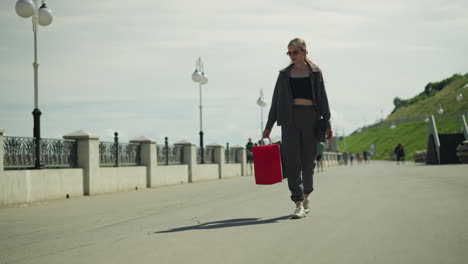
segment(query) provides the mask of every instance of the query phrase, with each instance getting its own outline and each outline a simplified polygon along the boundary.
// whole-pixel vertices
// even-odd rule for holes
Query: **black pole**
[[[118,132],[115,132],[114,135],[115,135],[114,139],[115,153],[115,163],[114,167],[119,167],[119,149],[118,136]]]
[[[166,165],[169,165],[169,152],[168,141],[168,137],[165,137],[165,151]]]
[[[201,155],[201,162],[202,164],[206,163],[204,161],[204,153],[203,138],[203,131],[200,131],[200,139]]]
[[[40,125],[40,119],[42,112],[37,108],[36,107],[32,113],[34,118],[33,136],[35,140],[35,164],[34,168],[36,169],[40,169],[41,167],[41,135],[40,130],[41,132]]]
[[[230,161],[230,154],[229,147],[229,143],[226,143],[227,158],[226,163],[229,163]]]

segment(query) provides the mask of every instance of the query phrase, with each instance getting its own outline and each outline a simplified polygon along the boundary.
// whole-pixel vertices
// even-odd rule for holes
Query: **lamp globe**
[[[193,73],[192,75],[192,79],[193,81],[198,83],[199,82],[201,81],[202,77],[200,72],[196,69]]]
[[[45,3],[44,2],[40,8],[39,7],[38,14],[38,23],[42,26],[47,26],[51,24],[53,20],[53,15],[51,10],[47,7]]]
[[[33,0],[18,0],[15,7],[16,12],[20,17],[27,18],[31,17],[34,13],[35,8],[35,4],[31,1]]]
[[[208,76],[204,73],[202,73],[201,76],[202,76],[201,81],[200,81],[202,85],[203,85],[207,84],[208,80]]]

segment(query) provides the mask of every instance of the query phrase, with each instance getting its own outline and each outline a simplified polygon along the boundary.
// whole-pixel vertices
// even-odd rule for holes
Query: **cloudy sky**
[[[260,137],[260,108],[255,104],[261,88],[269,105],[263,110],[266,119],[278,71],[288,65],[287,44],[294,37],[306,39],[311,59],[322,68],[332,112],[332,125],[337,134],[349,133],[363,125],[370,124],[392,111],[394,97],[409,98],[420,92],[428,82],[440,80],[453,74],[468,72],[468,2],[464,0],[361,0],[357,1],[333,0],[302,1],[250,0],[225,1],[221,0],[179,1],[142,0],[126,1],[68,1],[48,0],[47,4],[54,14],[54,21],[49,27],[40,27],[38,35],[39,93],[43,137],[59,138],[68,133],[81,129],[100,136],[101,140],[112,140],[112,131],[119,130],[123,142],[144,135],[163,143],[163,137],[168,136],[171,143],[184,139],[198,144],[199,122],[199,93],[197,84],[190,80],[197,57],[202,57],[209,80],[203,88],[203,124],[206,143],[244,144],[248,137]],[[14,9],[16,0],[0,1],[0,126],[11,136],[32,136],[33,126],[32,111],[34,107],[33,72],[33,38],[31,20],[18,17]],[[280,132],[275,126],[272,135],[279,138]]]

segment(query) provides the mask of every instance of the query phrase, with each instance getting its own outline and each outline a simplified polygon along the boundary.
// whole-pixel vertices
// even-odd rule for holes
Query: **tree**
[[[395,107],[396,108],[400,108],[398,107],[402,106],[403,102],[402,99],[398,98],[400,97],[395,97],[393,101],[393,103]]]

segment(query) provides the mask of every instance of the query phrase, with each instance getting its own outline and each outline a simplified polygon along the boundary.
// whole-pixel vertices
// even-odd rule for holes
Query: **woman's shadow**
[[[270,219],[260,220],[260,218],[241,218],[210,222],[206,223],[201,223],[196,225],[177,228],[161,231],[153,232],[156,233],[167,233],[194,230],[216,229],[221,228],[234,227],[252,225],[265,224],[276,223],[282,220],[289,219],[291,216],[281,216],[283,217],[272,218]]]

